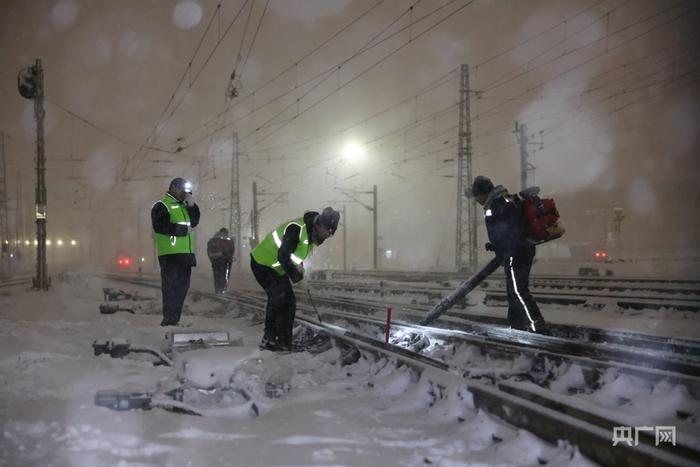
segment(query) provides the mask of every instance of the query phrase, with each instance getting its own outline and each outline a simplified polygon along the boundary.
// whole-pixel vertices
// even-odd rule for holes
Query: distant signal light
[[[602,250],[598,250],[594,252],[594,258],[597,260],[606,260],[608,257],[608,255],[606,251]]]

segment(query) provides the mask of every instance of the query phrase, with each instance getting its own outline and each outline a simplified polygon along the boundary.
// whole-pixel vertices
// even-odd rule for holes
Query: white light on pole
[[[365,155],[365,151],[363,147],[356,143],[352,142],[345,145],[343,149],[342,153],[344,160],[349,161],[357,160],[361,158]]]

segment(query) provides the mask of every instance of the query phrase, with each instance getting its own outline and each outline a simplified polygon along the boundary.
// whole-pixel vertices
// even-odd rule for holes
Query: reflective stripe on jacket
[[[294,224],[300,227],[300,235],[299,242],[295,250],[291,255],[291,259],[294,264],[299,266],[306,257],[310,254],[312,247],[309,241],[307,229],[303,217],[282,223],[278,228],[267,234],[261,242],[253,249],[251,253],[253,257],[258,264],[272,268],[281,276],[286,274],[277,257],[279,249],[282,244],[282,239],[288,227]]]

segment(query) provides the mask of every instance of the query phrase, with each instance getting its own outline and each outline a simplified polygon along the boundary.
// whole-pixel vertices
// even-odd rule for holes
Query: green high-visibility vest
[[[155,237],[157,252],[158,256],[182,253],[194,253],[194,236],[193,232],[185,236],[170,236],[161,234],[156,232]],[[177,200],[169,193],[166,193],[159,202],[164,204],[168,210],[171,223],[190,226],[190,218],[185,205]]]
[[[277,259],[278,251],[287,228],[291,225],[298,225],[301,229],[299,241],[296,249],[291,255],[291,259],[296,265],[300,265],[310,253],[314,245],[309,242],[308,234],[303,217],[282,223],[278,228],[267,234],[261,242],[252,250],[251,254],[257,263],[274,269],[278,275],[282,276],[286,274],[283,268]]]

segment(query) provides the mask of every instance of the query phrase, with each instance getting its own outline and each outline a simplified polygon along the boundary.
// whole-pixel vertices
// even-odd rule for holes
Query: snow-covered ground
[[[183,320],[186,330],[228,330],[234,347],[186,352],[176,357],[175,367],[153,366],[154,357],[134,355],[121,359],[93,355],[92,343],[94,339],[125,338],[135,345],[165,348],[165,330],[159,326],[159,307],[143,305],[141,309],[154,314],[120,312],[104,316],[98,310],[103,298],[102,287],[126,288],[119,284],[94,278],[69,276],[63,281],[55,280],[49,292],[35,292],[22,285],[0,289],[0,465],[24,465],[59,466],[133,465],[144,466],[183,465],[201,466],[224,465],[536,465],[544,460],[550,465],[575,466],[591,464],[563,439],[556,447],[473,408],[465,394],[432,405],[428,387],[405,368],[398,368],[386,361],[371,362],[361,359],[352,365],[340,366],[336,348],[317,354],[306,352],[281,355],[256,350],[263,329],[248,318],[215,317],[222,305],[206,300],[188,301]],[[158,409],[117,412],[94,404],[95,391],[107,389],[158,391],[180,383],[183,375],[202,387],[218,388],[224,383],[245,389],[251,401],[226,395],[215,404],[203,400],[198,409],[207,416],[194,416]],[[147,297],[158,298],[158,290],[127,287]],[[280,397],[269,397],[269,383],[274,383]],[[252,402],[260,414],[253,419],[249,414]],[[456,396],[460,388],[449,388]]]

